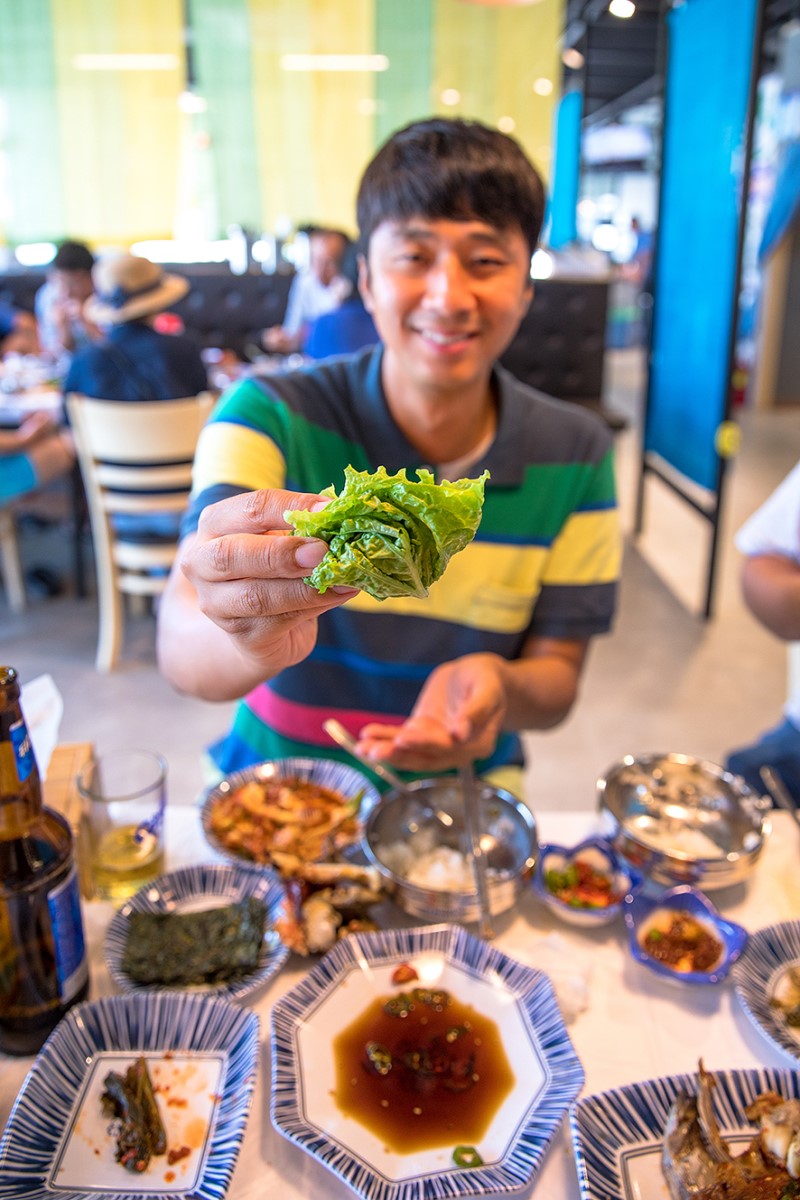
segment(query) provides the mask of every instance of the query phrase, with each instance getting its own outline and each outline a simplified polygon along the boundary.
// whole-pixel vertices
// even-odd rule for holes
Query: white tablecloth
[[[568,958],[590,975],[589,1006],[567,1027],[586,1074],[584,1096],[632,1082],[695,1070],[701,1054],[708,1070],[789,1064],[745,1017],[729,984],[716,988],[689,988],[663,981],[630,959],[623,922],[588,933],[559,923],[530,892],[513,915],[499,918],[496,946],[521,961],[536,964],[537,942],[556,931],[568,946]],[[324,1167],[278,1134],[269,1123],[269,1016],[272,1003],[308,970],[305,961],[292,956],[287,964],[252,1001],[261,1019],[262,1049],[260,1072],[248,1124],[229,1193],[229,1200],[260,1200],[267,1195],[292,1200],[314,1196],[344,1200],[353,1193]],[[800,833],[786,813],[773,814],[774,830],[756,870],[748,881],[712,895],[722,912],[752,931],[769,924],[800,917]],[[533,1184],[521,1194],[541,1200],[578,1200],[579,1191],[568,1128],[564,1121]],[[167,869],[217,858],[202,838],[197,810],[175,806],[167,814]],[[102,941],[113,909],[106,903],[92,902],[84,907],[91,962],[91,999],[116,993],[102,959]],[[573,844],[597,829],[597,816],[591,813],[550,813],[539,815],[539,840]],[[0,1057],[0,1126],[5,1127],[14,1099],[33,1060]]]

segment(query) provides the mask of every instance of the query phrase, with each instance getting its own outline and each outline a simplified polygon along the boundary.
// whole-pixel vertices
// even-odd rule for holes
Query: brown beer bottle
[[[0,665],[0,1051],[16,1055],[35,1054],[70,1006],[87,995],[89,979],[72,836],[68,822],[59,814],[43,806],[38,768],[20,704],[20,690],[15,669]]]

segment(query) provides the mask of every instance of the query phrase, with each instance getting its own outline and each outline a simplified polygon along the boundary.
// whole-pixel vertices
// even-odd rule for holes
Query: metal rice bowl
[[[382,847],[407,840],[421,831],[428,831],[437,846],[446,846],[463,854],[466,850],[462,795],[459,780],[452,776],[413,781],[404,792],[390,790],[366,816],[363,849],[368,861],[377,868],[394,900],[407,914],[428,922],[455,922],[469,924],[480,919],[476,889],[460,891],[442,890],[416,885],[394,871],[380,857]],[[488,886],[491,914],[498,915],[513,907],[532,875],[539,854],[535,818],[527,806],[511,793],[479,779],[481,845],[489,871]]]
[[[677,753],[628,756],[614,764],[597,782],[598,805],[614,848],[653,882],[669,888],[677,884],[691,884],[705,891],[729,886],[746,878],[755,868],[771,830],[769,799],[754,792],[741,778],[708,761]]]

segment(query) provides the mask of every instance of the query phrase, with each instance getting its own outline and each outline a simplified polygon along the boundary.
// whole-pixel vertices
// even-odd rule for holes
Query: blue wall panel
[[[707,488],[716,490],[718,460],[714,442],[717,427],[725,415],[729,386],[729,345],[736,307],[734,291],[749,96],[758,0],[688,0],[668,14],[668,63],[652,353],[644,450],[658,454],[686,477]]]
[[[579,169],[581,149],[582,96],[579,91],[565,93],[559,103],[556,112],[554,136],[555,150],[552,189],[550,200],[548,245],[556,249],[575,241],[577,237],[577,208],[579,189]]]

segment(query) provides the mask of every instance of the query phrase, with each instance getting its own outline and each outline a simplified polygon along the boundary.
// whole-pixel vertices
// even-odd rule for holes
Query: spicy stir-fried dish
[[[304,861],[318,861],[329,857],[359,837],[358,811],[361,793],[350,801],[334,790],[310,781],[297,778],[252,780],[228,795],[219,796],[212,805],[209,818],[209,829],[225,849],[260,864],[270,863],[274,852],[290,854]]]

